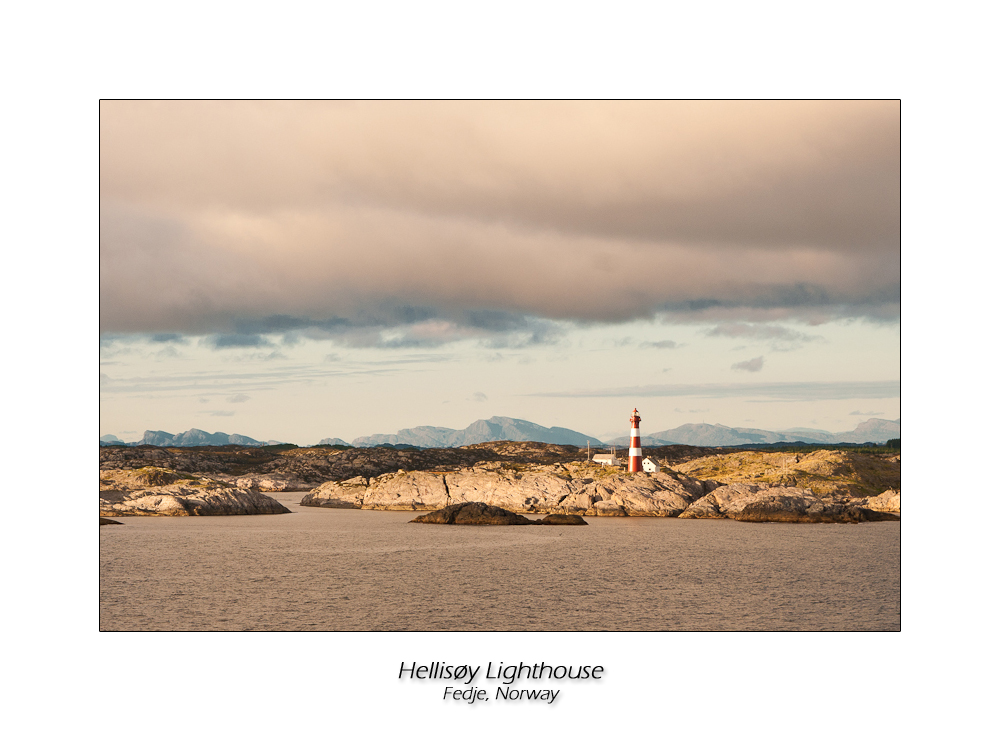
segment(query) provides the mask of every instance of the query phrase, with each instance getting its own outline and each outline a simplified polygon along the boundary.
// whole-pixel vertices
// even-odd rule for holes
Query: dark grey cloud
[[[482,346],[491,349],[510,349],[529,348],[533,346],[548,345],[558,343],[564,336],[567,327],[554,322],[535,318],[520,318],[520,324],[505,332],[492,334],[479,340]]]
[[[279,336],[282,345],[294,344],[302,339],[329,340],[349,347],[391,349],[420,348],[434,348],[462,339],[477,339],[487,348],[521,348],[554,343],[564,336],[566,327],[560,323],[519,314],[499,311],[463,310],[445,318],[437,309],[392,306],[361,312],[354,318],[330,318],[321,320],[283,315],[275,315],[257,319],[244,317],[234,318],[231,332],[210,335],[205,341],[213,348],[269,348],[276,344],[269,336]],[[112,341],[116,336],[110,334],[107,340]],[[127,340],[131,336],[117,336]]]
[[[251,399],[251,397],[245,394],[240,393],[232,395],[226,398],[226,401],[230,403],[243,403]]]
[[[174,333],[153,333],[148,336],[150,340],[155,343],[165,343],[182,342],[186,340],[184,336]]]
[[[474,328],[494,332],[507,332],[527,329],[529,319],[524,315],[496,310],[471,310],[461,313],[460,322]]]
[[[211,336],[207,339],[210,346],[217,349],[232,348],[261,348],[272,347],[271,343],[268,339],[256,334],[237,333],[224,333]]]
[[[709,337],[726,337],[730,338],[768,341],[773,352],[786,352],[797,349],[812,341],[824,340],[821,336],[812,336],[797,330],[785,326],[765,323],[726,322],[718,324],[704,333]],[[762,364],[751,363],[738,365],[741,369],[750,370]]]
[[[764,362],[762,355],[755,358],[735,363],[731,367],[732,370],[743,370],[749,372],[758,372],[762,370]]]
[[[662,314],[674,320],[763,322],[792,318],[813,322],[851,316],[895,320],[900,302],[900,161],[898,102],[544,102],[406,103],[106,102],[101,104],[100,316],[102,333],[215,334],[341,338],[347,344],[394,346],[433,342],[437,336],[382,336],[387,329],[445,322],[455,326],[449,337],[482,339],[487,332],[528,344],[553,337],[527,322],[620,322]]]
[[[669,349],[674,349],[678,347],[678,344],[672,340],[662,340],[653,342],[649,341],[643,342],[639,344],[639,347],[646,348]]]
[[[487,397],[483,392],[476,391],[472,396],[470,400],[478,402],[483,402],[489,399]]]

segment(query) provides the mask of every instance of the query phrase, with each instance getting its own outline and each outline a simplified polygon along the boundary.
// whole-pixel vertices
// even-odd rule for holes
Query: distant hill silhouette
[[[457,447],[499,441],[528,442],[584,446],[589,442],[592,447],[607,446],[600,439],[562,427],[544,427],[525,420],[496,416],[484,420],[477,420],[464,429],[424,426],[400,430],[395,434],[375,434],[355,439],[350,445],[342,439],[325,438],[318,445],[367,447],[384,446],[429,448],[436,447]],[[641,435],[643,447],[652,447],[678,444],[705,447],[785,443],[824,444],[862,444],[868,442],[885,443],[888,439],[900,439],[900,421],[871,418],[850,431],[833,433],[822,430],[799,428],[777,431],[731,427],[720,424],[690,423],[673,429]],[[281,444],[276,441],[263,442],[243,435],[190,429],[177,435],[162,431],[145,431],[142,440],[128,445],[183,446],[221,446],[226,445],[263,446]],[[122,441],[110,433],[101,437],[100,442],[102,446],[123,445]],[[623,435],[606,443],[624,447],[628,446],[629,436]]]
[[[530,441],[554,444],[564,444],[586,446],[588,441],[594,446],[603,445],[600,440],[572,430],[560,427],[544,427],[528,421],[504,417],[495,416],[485,420],[477,420],[464,429],[458,430],[441,427],[423,426],[400,430],[395,434],[375,434],[353,440],[352,445],[358,447],[405,444],[423,447],[456,447],[495,441]]]
[[[822,430],[799,428],[777,431],[748,428],[734,428],[720,424],[690,423],[668,430],[650,433],[641,437],[643,445],[654,446],[674,444],[684,444],[694,446],[737,446],[744,445],[800,442],[807,444],[824,444],[877,442],[882,443],[892,438],[900,438],[900,420],[891,421],[873,418],[862,423],[852,431],[832,433]],[[628,436],[622,436],[612,440],[615,445],[628,446]]]

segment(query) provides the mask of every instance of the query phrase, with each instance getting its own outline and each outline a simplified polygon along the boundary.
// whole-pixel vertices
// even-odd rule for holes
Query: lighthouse
[[[628,472],[642,472],[642,453],[640,444],[639,429],[639,424],[641,420],[637,409],[634,409],[633,413],[630,419],[631,426],[629,456]]]

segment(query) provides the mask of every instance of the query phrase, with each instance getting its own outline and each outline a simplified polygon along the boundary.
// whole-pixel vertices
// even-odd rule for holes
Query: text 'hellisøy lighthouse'
[[[628,472],[643,472],[642,456],[639,433],[639,424],[641,420],[637,409],[634,410],[630,420],[631,425]]]

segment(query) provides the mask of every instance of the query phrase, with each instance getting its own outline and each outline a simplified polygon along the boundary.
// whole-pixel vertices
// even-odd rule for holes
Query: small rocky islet
[[[408,522],[455,525],[588,525],[580,515],[553,514],[538,520],[533,520],[515,512],[480,502],[466,502],[447,506],[439,510],[419,516]]]
[[[577,447],[536,443],[496,442],[465,447],[417,450],[382,448],[294,448],[279,451],[237,446],[207,448],[101,447],[101,516],[275,514],[290,511],[264,493],[276,491],[309,491],[300,503],[305,506],[372,510],[445,511],[466,504],[480,504],[517,515],[711,518],[756,522],[860,522],[900,519],[900,453],[870,453],[824,448],[801,452],[672,446],[649,449],[661,461],[660,473],[633,473],[587,461],[586,451]],[[412,522],[463,523],[435,518]]]

